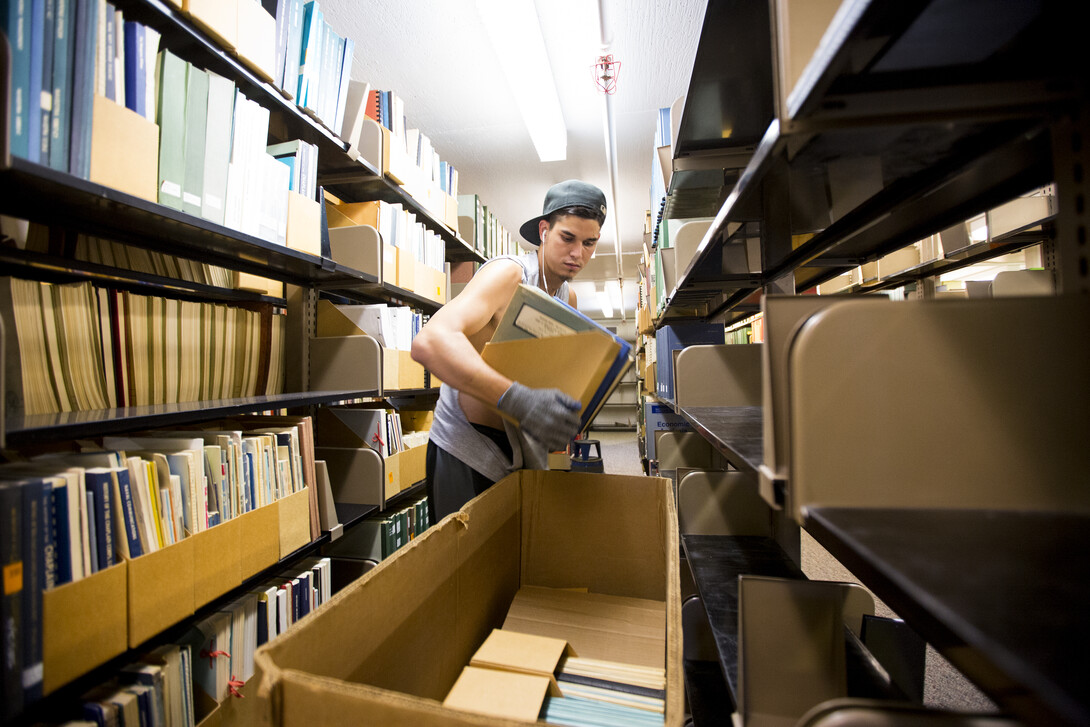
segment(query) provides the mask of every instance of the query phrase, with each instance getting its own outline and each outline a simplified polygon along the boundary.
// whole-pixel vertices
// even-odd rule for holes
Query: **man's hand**
[[[563,450],[579,430],[581,404],[557,389],[540,389],[527,387],[514,381],[500,398],[497,405],[500,411],[515,418],[524,430],[552,451]]]

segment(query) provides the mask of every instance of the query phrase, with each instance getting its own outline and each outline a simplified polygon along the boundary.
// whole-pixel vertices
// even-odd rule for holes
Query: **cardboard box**
[[[95,95],[93,109],[90,181],[155,203],[158,199],[158,161],[159,127],[139,114],[104,97]]]
[[[43,655],[43,692],[48,694],[126,650],[128,625],[127,610],[127,563],[123,562],[77,581],[62,585],[44,592],[42,620]]]
[[[281,298],[285,297],[284,282],[244,272],[236,271],[235,273],[234,288],[241,290],[248,290],[272,297],[276,297]]]
[[[445,194],[445,210],[442,218],[447,227],[456,234],[459,232],[458,215],[458,201],[456,197]]]
[[[399,453],[399,471],[400,490],[404,490],[424,480],[426,475],[426,445],[406,449]]]
[[[387,500],[399,493],[403,489],[401,472],[402,454],[401,452],[389,455],[384,458],[385,473],[384,478],[384,498],[382,504],[384,508]]]
[[[321,206],[317,201],[311,200],[293,191],[288,191],[288,212],[286,245],[290,248],[321,257]]]
[[[245,556],[240,559],[241,576],[244,580],[277,563],[280,557],[279,526],[279,512],[275,503],[235,517],[231,522],[237,521],[240,532],[240,547]]]
[[[137,647],[145,641],[194,613],[194,542],[192,538],[186,538],[177,543],[128,561],[128,638],[130,647]]]
[[[382,249],[383,260],[382,263],[382,282],[392,285],[398,285],[398,272],[401,255],[399,249],[390,244],[383,242]]]
[[[343,202],[336,204],[327,204],[327,211],[336,212],[337,216],[348,220],[348,224],[369,226],[377,230],[380,228],[380,214],[381,206],[378,200],[350,203]],[[345,226],[341,221],[337,226]]]
[[[236,519],[232,519],[191,536],[194,549],[194,564],[201,564],[195,568],[193,584],[194,596],[194,607],[199,608],[241,584],[242,561],[244,548],[241,543],[241,530]]]
[[[238,0],[183,0],[182,5],[183,12],[187,13],[196,25],[226,50],[233,51],[237,48],[239,15]]]
[[[238,0],[237,31],[236,51],[240,61],[264,81],[272,82],[274,75],[276,48],[276,22],[274,17],[263,8],[261,3],[254,0]]]
[[[279,526],[278,530],[279,538],[279,558],[283,559],[292,553],[310,543],[310,501],[308,491],[305,489],[282,498],[274,503],[278,511]]]
[[[418,294],[428,299],[441,304],[446,302],[447,278],[446,273],[418,262],[415,266],[416,283],[413,290]]]
[[[677,519],[668,479],[520,470],[496,484],[457,513],[447,517],[339,593],[336,599],[257,652],[255,681],[268,725],[286,726],[321,724],[330,727],[364,724],[484,725],[500,723],[443,707],[441,703],[485,638],[502,623],[520,587],[585,588],[592,593],[664,602],[664,661],[667,679],[665,725],[672,727],[683,724],[682,655]]]
[[[405,290],[412,292],[416,292],[417,279],[416,278],[416,270],[419,264],[411,255],[405,252],[401,251],[398,256],[397,269],[397,280],[396,285]]]
[[[397,389],[423,389],[425,385],[425,370],[423,366],[412,359],[411,352],[387,349],[384,353],[387,357],[398,358]]]

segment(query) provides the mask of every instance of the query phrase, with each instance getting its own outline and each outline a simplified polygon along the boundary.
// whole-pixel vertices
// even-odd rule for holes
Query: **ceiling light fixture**
[[[476,0],[477,10],[539,157],[542,162],[565,160],[567,132],[535,5],[533,0]]]
[[[614,312],[608,292],[605,289],[597,292],[598,301],[601,307],[604,318],[611,318],[614,316]]]

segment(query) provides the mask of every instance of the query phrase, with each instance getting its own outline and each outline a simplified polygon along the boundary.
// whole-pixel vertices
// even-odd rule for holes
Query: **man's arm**
[[[470,338],[484,328],[496,313],[504,309],[521,281],[521,268],[517,263],[509,261],[496,261],[480,269],[467,284],[463,291],[434,314],[413,340],[411,357],[457,390],[494,405],[513,382],[483,361]]]

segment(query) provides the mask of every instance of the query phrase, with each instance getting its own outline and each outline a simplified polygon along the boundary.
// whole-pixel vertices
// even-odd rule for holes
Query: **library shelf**
[[[755,575],[785,579],[806,580],[806,576],[775,539],[761,536],[700,535],[682,534],[682,547],[707,616],[722,670],[732,701],[737,705],[739,682],[738,668],[739,646],[738,622],[739,618],[738,579],[739,575]],[[864,648],[845,627],[845,645],[849,696],[871,698],[896,698],[901,696]]]
[[[87,234],[258,275],[273,276],[294,284],[353,285],[379,282],[375,276],[348,268],[332,261],[261,239],[159,204],[13,156],[10,167],[0,171],[0,185],[6,192],[0,196],[0,212],[47,225],[58,225],[58,205],[64,208],[63,225]]]
[[[716,218],[672,292],[668,309],[703,305],[709,318],[748,311],[747,298],[768,285],[794,272],[794,290],[810,288],[1051,181],[1053,152],[1050,128],[1056,115],[1078,103],[1085,75],[1073,54],[1077,45],[1057,41],[1072,33],[1056,3],[996,8],[983,19],[976,4],[920,0],[892,5],[871,0],[844,0],[795,85],[784,98],[740,175],[732,165],[720,168],[727,184],[719,211],[704,209],[701,215]],[[700,105],[701,126],[681,124],[675,144],[675,168],[686,148],[717,148],[713,138],[694,129],[729,128],[730,109]],[[760,271],[754,281],[735,264],[724,264],[724,253],[734,251],[736,260],[747,242],[760,242],[760,260],[750,260],[749,269]],[[722,71],[699,69],[705,43],[701,41],[689,96],[694,96]],[[1017,250],[1021,241],[1015,238],[1002,245],[975,251],[980,259]],[[687,190],[681,186],[667,194],[684,207]],[[750,100],[760,106],[766,98],[754,89]],[[731,151],[734,139],[719,143],[719,151]],[[842,173],[850,170],[851,184],[841,185]],[[978,32],[981,21],[996,32]],[[962,254],[947,262],[959,268]],[[771,55],[758,56],[766,65]],[[791,37],[777,39],[789,46]]]
[[[1090,515],[1074,513],[940,509],[894,509],[814,507],[806,512],[806,527],[819,543],[862,580],[890,607],[1006,711],[1032,725],[1090,724],[1090,694],[1086,690],[1090,669],[1085,656],[1090,647],[1090,622],[1083,616],[1090,608],[1090,564],[1084,556],[1090,546]]]
[[[379,512],[379,507],[375,505],[340,502],[335,502],[334,504],[338,519],[342,526],[346,530],[359,523],[375,513]]]
[[[346,284],[342,281],[336,282],[327,287],[315,286],[324,293],[341,298],[339,302],[349,304],[356,301],[377,302],[386,302],[408,306],[430,315],[439,310],[443,304],[434,300],[404,289],[387,282],[365,282],[361,280]]]
[[[232,303],[262,303],[282,307],[287,304],[284,298],[265,295],[250,291],[226,288],[104,265],[29,251],[14,251],[9,248],[0,247],[0,261],[5,267],[5,272],[14,276],[60,283],[88,281],[100,286],[124,290],[138,294],[161,295],[193,300]]]
[[[692,727],[703,727],[722,724],[723,715],[728,715],[734,711],[734,705],[731,693],[726,684],[719,662],[691,659],[685,659],[683,663],[686,703],[692,718]]]
[[[735,407],[681,407],[678,411],[689,423],[733,465],[741,471],[756,475],[763,460],[763,411],[761,406],[739,406]]]
[[[24,415],[9,415],[6,424],[6,445],[16,447],[36,444],[41,442],[100,436],[125,431],[172,426],[249,413],[331,404],[359,398],[377,396],[377,391],[309,391],[265,396],[258,396],[216,400],[201,400],[189,402],[46,414]]]

